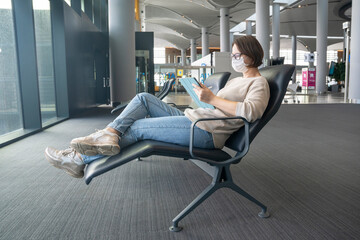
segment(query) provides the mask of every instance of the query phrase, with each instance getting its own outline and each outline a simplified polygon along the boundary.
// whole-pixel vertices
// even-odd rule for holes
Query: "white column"
[[[141,31],[144,32],[146,31],[146,27],[145,20],[146,19],[145,14],[145,4],[143,3],[139,3],[140,5],[139,9],[140,11],[140,15],[141,27]]]
[[[141,27],[140,22],[135,20],[134,23],[134,30],[137,32],[141,31]]]
[[[229,8],[220,8],[220,51],[223,52],[229,52],[230,50],[229,42],[230,43],[229,37],[230,35],[229,29],[230,31],[229,20]]]
[[[251,36],[252,34],[252,21],[248,21],[247,19],[246,24],[246,34],[247,36]]]
[[[268,66],[269,56],[270,41],[269,32],[270,25],[269,16],[269,1],[263,0],[256,0],[256,37],[257,39],[260,43],[264,51],[264,66]]]
[[[136,95],[135,54],[135,43],[134,20],[135,22],[134,10],[135,6],[134,1],[127,1],[109,0],[109,44],[110,76],[110,94],[111,104],[114,105],[131,99]]]
[[[324,93],[326,90],[326,76],[328,71],[328,67],[326,62],[327,52],[327,46],[328,24],[328,1],[321,0],[317,0],[317,20],[316,27],[317,31],[316,46],[317,55],[316,78],[316,93]]]
[[[181,49],[181,65],[184,66],[186,65],[186,49]]]
[[[279,57],[280,45],[280,4],[276,3],[273,4],[272,24],[272,44],[273,54],[273,58],[277,58]]]
[[[354,23],[360,23],[360,13],[359,15],[360,7],[360,1],[353,1],[352,3],[351,36],[351,44],[350,42],[351,56],[350,72],[349,81],[349,99],[356,99],[356,103],[360,103],[360,66],[360,30],[359,26]]]
[[[292,83],[296,83],[296,62],[297,46],[297,38],[294,34],[292,37],[292,63],[295,67],[295,68],[292,78]]]
[[[229,45],[230,43],[229,48],[230,53],[232,50],[232,46],[234,39],[234,33],[232,32],[230,32]]]
[[[191,56],[191,63],[196,61],[197,59],[197,55],[196,44],[196,40],[197,39],[193,38],[190,40]]]
[[[202,27],[202,53],[202,57],[204,57],[209,54],[209,39],[208,28],[206,27]]]

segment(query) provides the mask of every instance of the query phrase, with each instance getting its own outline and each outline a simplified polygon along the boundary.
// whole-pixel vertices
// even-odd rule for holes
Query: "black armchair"
[[[234,157],[219,149],[208,149],[194,148],[192,145],[194,136],[193,135],[193,130],[198,121],[219,120],[219,118],[215,119],[200,119],[192,124],[189,147],[181,146],[173,144],[148,140],[136,143],[122,150],[118,155],[105,159],[98,160],[91,163],[86,167],[85,174],[85,181],[88,185],[93,178],[137,158],[153,155],[158,155],[176,157],[187,159],[196,159],[202,163],[206,163],[213,167],[215,171],[211,174],[213,179],[210,185],[197,197],[177,216],[172,221],[171,231],[180,231],[182,228],[178,226],[179,221],[182,219],[219,188],[227,187],[240,194],[254,203],[261,207],[261,211],[258,215],[263,218],[268,217],[267,207],[257,200],[234,183],[232,177],[230,170],[231,164],[239,163],[246,154],[252,141],[261,129],[265,126],[278,110],[285,94],[288,83],[294,70],[294,65],[281,65],[277,66],[267,67],[260,70],[261,74],[268,80],[270,88],[270,98],[268,106],[261,118],[252,123],[247,122],[243,117],[232,117],[227,119],[233,119],[238,118],[244,120],[245,126],[234,133],[231,136],[226,142],[226,146],[237,152]]]
[[[157,97],[161,100],[169,93],[176,79],[174,78],[171,79],[165,82],[163,87],[156,97]]]
[[[230,72],[218,72],[211,75],[204,81],[204,85],[208,87],[214,94],[217,94],[218,91],[224,87],[228,80],[231,74]],[[168,103],[181,110],[183,110],[187,108],[191,108],[190,106],[186,105],[177,105],[173,103]]]
[[[172,86],[176,79],[174,78],[172,78],[164,83],[162,90],[155,96],[161,100],[165,97],[167,96],[170,91]],[[125,108],[128,104],[131,101],[128,101],[121,104],[114,108],[111,112],[112,114],[116,112],[121,110],[121,111],[125,109]]]
[[[219,90],[223,88],[227,82],[231,74],[230,72],[219,72],[215,73],[206,78],[205,82],[204,80],[204,85],[210,88],[213,93],[216,94]]]

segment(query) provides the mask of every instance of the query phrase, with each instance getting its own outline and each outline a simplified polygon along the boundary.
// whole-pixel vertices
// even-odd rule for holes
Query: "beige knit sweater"
[[[225,86],[215,95],[228,100],[238,102],[236,108],[236,116],[240,116],[252,122],[261,117],[267,106],[270,95],[270,92],[267,80],[261,76],[262,77],[245,78],[239,77],[229,80]],[[230,135],[244,125],[243,121],[235,119],[236,120],[223,120],[199,122],[196,126],[211,133],[212,133],[215,148],[221,149]],[[185,109],[185,116],[189,118],[193,122],[201,118],[228,117],[232,116],[218,109],[212,109],[199,108],[195,109]]]

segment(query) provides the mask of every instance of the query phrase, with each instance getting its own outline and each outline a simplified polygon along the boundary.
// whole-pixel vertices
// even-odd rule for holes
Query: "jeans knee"
[[[150,96],[149,95],[153,96],[149,93],[145,92],[140,92],[142,93],[138,93],[137,96],[141,98],[146,97]]]
[[[141,101],[143,101],[147,99],[155,97],[151,94],[146,92],[141,92],[143,93],[138,93],[137,96]]]

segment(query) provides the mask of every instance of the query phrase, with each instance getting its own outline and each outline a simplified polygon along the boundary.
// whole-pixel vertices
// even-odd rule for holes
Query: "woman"
[[[71,141],[71,148],[64,150],[59,150],[49,147],[45,149],[45,156],[52,165],[63,170],[70,175],[78,178],[83,177],[85,165],[97,159],[117,154],[125,147],[142,140],[149,139],[187,146],[189,145],[191,123],[200,118],[205,118],[241,116],[251,122],[261,117],[267,106],[269,98],[269,87],[266,79],[260,75],[258,68],[262,63],[263,51],[259,42],[253,36],[245,36],[235,40],[232,47],[232,66],[236,72],[243,72],[243,77],[239,77],[229,80],[225,86],[215,95],[204,85],[198,86],[194,85],[194,89],[200,100],[215,106],[215,109],[200,108],[196,109],[187,109],[183,112],[168,105],[152,95],[147,93],[141,93],[136,95],[120,115],[104,129],[85,137],[76,138]],[[199,122],[195,128],[195,139],[194,146],[201,148],[222,148],[230,135],[244,125],[242,120],[220,120]]]

